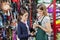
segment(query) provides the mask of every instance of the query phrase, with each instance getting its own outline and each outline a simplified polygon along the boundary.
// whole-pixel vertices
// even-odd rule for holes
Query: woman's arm
[[[51,27],[49,22],[48,22],[44,25],[47,27],[43,27],[39,25],[39,29],[40,28],[46,32],[49,33],[53,32],[52,31]]]
[[[50,20],[48,16],[47,15],[44,19],[44,21],[45,27],[39,26],[41,29],[48,33],[51,33],[52,29],[51,28]]]
[[[45,27],[41,27],[43,26],[36,24],[32,25],[35,27],[33,28],[39,27],[40,28],[44,31],[48,33],[51,33],[52,29],[51,28],[50,20],[49,17],[45,17],[44,21]]]

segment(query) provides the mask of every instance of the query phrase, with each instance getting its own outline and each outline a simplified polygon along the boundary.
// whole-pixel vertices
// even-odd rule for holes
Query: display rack
[[[50,4],[49,5],[47,8],[48,9],[52,4],[53,6],[53,16],[52,14],[53,18],[53,28],[54,36],[54,40],[56,40],[57,29],[60,33],[59,27],[60,29],[60,24],[57,24],[56,26],[56,0],[52,0],[54,1]],[[31,3],[32,5],[32,0],[28,0],[30,1],[30,18],[29,16],[30,20],[30,25],[32,28],[32,8]],[[15,0],[12,1],[16,2],[20,10],[20,5],[19,7],[20,4],[19,3],[21,1],[17,0],[13,1]],[[11,0],[10,1],[11,3]],[[1,30],[2,30],[2,29],[1,28]],[[0,39],[1,40],[1,37]],[[19,1],[19,2],[18,2],[18,1]]]

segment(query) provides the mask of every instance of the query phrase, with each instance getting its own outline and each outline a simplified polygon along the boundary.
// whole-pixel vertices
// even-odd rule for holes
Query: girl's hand
[[[30,33],[31,37],[32,36],[36,35],[34,33]]]

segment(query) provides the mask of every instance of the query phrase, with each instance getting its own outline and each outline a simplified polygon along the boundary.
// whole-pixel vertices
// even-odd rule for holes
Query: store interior
[[[48,36],[49,40],[60,40],[60,0],[55,0],[57,1],[51,0],[0,0],[0,40],[13,40],[12,37],[12,28],[8,26],[10,26],[10,22],[13,21],[17,21],[18,17],[21,7],[26,7],[29,13],[29,17],[30,25],[32,28],[32,23],[33,25],[35,18],[36,20],[36,9],[38,5],[42,3],[46,6],[47,10],[49,16],[51,21],[49,22],[51,22],[51,26],[53,30],[53,31],[49,37]],[[17,22],[13,23],[16,24],[16,23]],[[5,8],[5,9],[4,10],[4,8]],[[16,37],[16,39],[17,39],[17,38]],[[34,38],[34,40],[35,40],[35,39]]]

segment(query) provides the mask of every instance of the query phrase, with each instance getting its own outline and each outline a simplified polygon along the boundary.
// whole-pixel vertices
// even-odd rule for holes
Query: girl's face
[[[37,16],[42,16],[43,14],[43,10],[37,9],[37,13],[38,11]]]
[[[22,17],[21,15],[22,20],[23,20],[27,21],[28,17],[28,13],[25,13]]]

